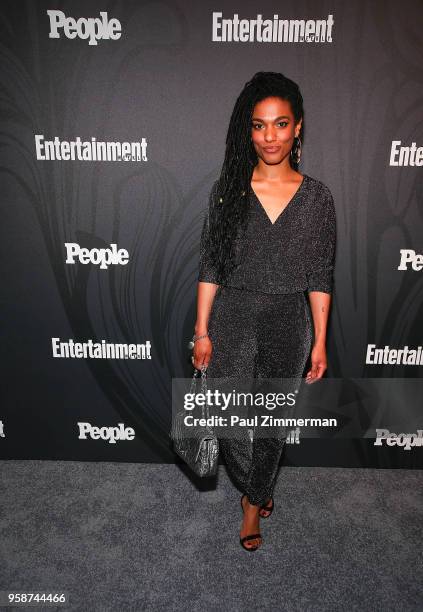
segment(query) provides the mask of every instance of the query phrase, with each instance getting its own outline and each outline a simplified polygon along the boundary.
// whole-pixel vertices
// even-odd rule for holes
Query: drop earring
[[[297,145],[293,146],[290,152],[290,155],[293,162],[297,165],[300,163],[301,156],[302,146],[301,140],[299,136],[296,136],[294,140],[297,140]],[[293,152],[295,148],[295,157],[293,156]]]

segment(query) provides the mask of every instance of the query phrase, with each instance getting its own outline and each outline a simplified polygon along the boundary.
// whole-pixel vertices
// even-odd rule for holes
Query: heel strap
[[[260,538],[262,538],[261,534],[250,534],[252,535],[248,535],[240,539],[242,543],[249,540]]]
[[[270,506],[264,506],[266,505],[260,506],[261,511],[262,510],[269,511],[273,510],[274,504],[274,500],[272,496],[271,501],[272,505]]]

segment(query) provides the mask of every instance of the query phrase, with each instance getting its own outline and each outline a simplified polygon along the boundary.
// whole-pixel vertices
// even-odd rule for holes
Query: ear
[[[295,128],[295,136],[298,137],[301,130],[302,122],[302,117],[296,125]]]

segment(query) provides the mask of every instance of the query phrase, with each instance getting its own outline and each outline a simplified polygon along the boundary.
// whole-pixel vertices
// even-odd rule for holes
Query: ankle
[[[258,512],[260,508],[260,506],[259,505],[251,504],[247,497],[245,505],[246,509],[251,511],[254,510]]]

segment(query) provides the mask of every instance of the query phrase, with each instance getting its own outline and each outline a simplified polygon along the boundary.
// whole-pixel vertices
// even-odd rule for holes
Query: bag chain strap
[[[201,392],[205,395],[207,391],[207,378],[206,374],[207,366],[201,366]],[[195,368],[193,375],[190,389],[190,393],[195,395],[196,378],[198,378],[198,374],[199,370]],[[206,402],[202,409],[202,418],[208,418],[209,416],[208,407]]]

